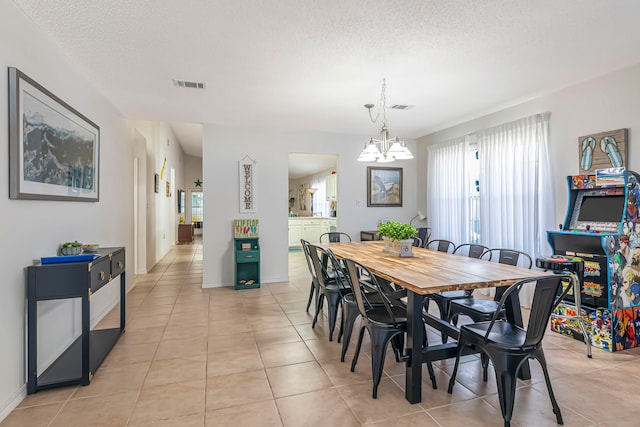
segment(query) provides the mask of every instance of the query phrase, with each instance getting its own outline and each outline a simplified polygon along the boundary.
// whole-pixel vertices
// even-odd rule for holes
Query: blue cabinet
[[[251,289],[260,287],[260,251],[258,238],[234,238],[235,260],[235,266],[234,285],[235,289]]]

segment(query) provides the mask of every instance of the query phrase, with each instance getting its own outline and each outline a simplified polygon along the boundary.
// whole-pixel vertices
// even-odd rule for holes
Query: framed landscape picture
[[[16,68],[9,68],[9,149],[10,199],[64,200],[97,202],[99,198],[99,158],[100,130],[97,125]]]
[[[403,191],[402,182],[402,168],[381,167],[367,167],[367,206],[372,207],[402,207],[402,195]]]

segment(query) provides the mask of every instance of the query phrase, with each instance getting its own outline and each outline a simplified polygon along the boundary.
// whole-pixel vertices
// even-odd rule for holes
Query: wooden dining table
[[[407,290],[407,326],[405,396],[410,403],[419,403],[422,399],[422,363],[455,357],[457,342],[433,345],[423,344],[425,322],[455,339],[458,335],[458,328],[430,314],[423,312],[425,296],[432,293],[459,290],[469,290],[510,285],[524,279],[540,277],[548,273],[538,270],[533,270],[415,247],[412,257],[402,257],[383,251],[384,242],[374,241],[370,242],[345,242],[326,245],[338,258],[349,258],[366,266],[373,274]],[[514,292],[511,299],[505,306],[507,319],[522,327],[522,318],[519,299]],[[521,370],[520,378],[527,379],[531,377],[527,363]]]

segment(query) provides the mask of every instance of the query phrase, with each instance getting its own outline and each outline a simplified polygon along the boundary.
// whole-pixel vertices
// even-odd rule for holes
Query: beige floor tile
[[[153,358],[159,343],[146,343],[144,344],[135,344],[119,346],[117,343],[102,363],[101,368],[108,367],[120,367],[124,365],[142,363],[150,361]]]
[[[210,411],[223,408],[242,405],[264,400],[273,400],[273,395],[264,370],[258,370],[223,376],[211,377],[207,379],[206,406],[206,410]],[[238,411],[243,411],[245,407],[237,407]]]
[[[168,322],[168,326],[190,326],[196,324],[205,323],[209,321],[209,316],[208,309],[201,309],[197,310],[193,309],[195,310],[189,311],[172,312]]]
[[[335,340],[330,342],[326,337],[321,337],[318,339],[305,340],[306,345],[318,360],[340,360],[342,345]],[[345,361],[349,360],[349,364],[351,359],[350,357],[345,359]],[[352,348],[356,348],[354,344]]]
[[[254,331],[254,336],[258,347],[270,346],[280,344],[295,342],[302,340],[294,327],[290,326],[286,327],[280,327],[271,329],[257,330]]]
[[[19,408],[11,412],[0,424],[3,427],[47,427],[62,407],[64,403],[62,401],[57,403],[51,403],[34,406]]]
[[[203,323],[196,323],[188,325],[172,325],[171,323],[167,325],[162,336],[162,341],[172,340],[206,338],[209,332],[209,324],[205,322]]]
[[[171,418],[142,423],[140,424],[136,423],[134,424],[129,422],[128,427],[204,427],[205,417],[204,413],[200,414],[197,414]]]
[[[125,332],[119,339],[116,345],[119,346],[125,346],[139,344],[158,343],[162,337],[164,329],[164,325],[155,327],[133,329],[125,328]]]
[[[425,412],[418,412],[412,414],[396,417],[366,425],[373,426],[398,427],[438,427],[440,426],[430,415]]]
[[[18,408],[24,408],[32,406],[42,405],[52,403],[60,403],[64,402],[72,396],[78,386],[77,385],[51,389],[41,390],[36,393],[26,396],[24,400],[18,405]]]
[[[206,361],[182,358],[176,358],[164,360],[154,360],[150,367],[144,383],[145,388],[166,384],[201,379],[206,377]]]
[[[150,387],[142,390],[135,406],[131,419],[132,424],[177,417],[186,415],[199,414],[204,412],[205,404],[205,379]]]
[[[209,322],[209,335],[227,335],[247,332],[251,332],[251,326],[248,320],[244,319],[239,320],[221,320]]]
[[[242,332],[230,335],[210,335],[208,342],[208,352],[211,353],[236,351],[251,350],[257,350],[257,346],[253,334],[250,332]]]
[[[403,390],[389,378],[382,378],[378,390],[378,399],[372,399],[372,381],[337,387],[339,393],[354,413],[357,418],[362,424],[371,423],[423,411],[419,405],[412,405],[405,399]]]
[[[304,362],[314,361],[315,359],[313,355],[306,346],[304,342],[300,341],[299,342],[287,343],[270,346],[265,346],[260,348],[260,353],[265,367],[273,367],[294,364]]]
[[[332,426],[339,426],[343,427],[354,426],[359,426],[360,424],[346,403],[335,389],[324,389],[322,390],[276,399],[276,404],[278,407],[282,420],[285,427],[294,427],[303,425],[311,427]]]
[[[427,413],[435,419],[440,425],[449,427],[477,427],[502,426],[504,423],[500,410],[495,408],[482,399],[475,399],[457,403],[454,405],[448,405],[428,410]]]
[[[169,319],[169,313],[166,314],[156,314],[133,316],[132,320],[127,320],[126,327],[128,330],[132,330],[142,328],[147,328],[160,326],[165,327]]]
[[[175,358],[185,358],[201,360],[207,360],[207,337],[176,340],[161,340],[154,358],[156,360],[163,360]]]
[[[267,375],[273,391],[274,397],[278,398],[327,388],[333,385],[318,363],[314,362],[309,362],[266,369]]]
[[[273,400],[268,400],[244,405],[240,411],[237,407],[224,408],[206,413],[206,427],[218,427],[222,426],[245,427],[264,426],[277,427],[282,425],[276,404]]]
[[[150,362],[144,362],[120,366],[102,367],[96,372],[91,381],[89,386],[82,387],[78,387],[71,398],[76,399],[92,396],[107,394],[117,393],[125,391],[137,391],[141,388],[149,369]]]
[[[257,349],[251,350],[233,351],[212,353],[208,354],[207,376],[217,376],[256,370],[264,368],[259,352]]]
[[[556,419],[548,393],[540,391],[532,387],[524,387],[516,390],[512,421],[518,425],[527,426],[529,425],[539,427],[547,426],[552,427],[558,425]],[[569,408],[564,406],[559,402],[561,412],[565,427],[574,426],[587,426],[595,423],[577,413]],[[488,396],[483,399],[499,411],[500,411],[500,402],[497,394]]]
[[[97,396],[74,400],[69,401],[51,423],[51,427],[88,427],[125,426],[134,408],[138,392],[127,392],[121,393]]]

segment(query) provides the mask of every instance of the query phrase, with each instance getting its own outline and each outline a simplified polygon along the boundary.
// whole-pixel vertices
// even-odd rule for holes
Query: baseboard
[[[7,417],[8,417],[11,412],[16,409],[21,402],[25,399],[26,395],[26,383],[20,387],[12,397],[8,399],[8,403],[0,409],[0,423]]]

